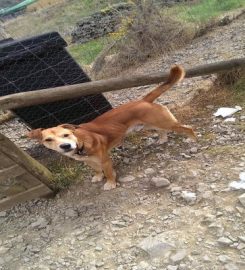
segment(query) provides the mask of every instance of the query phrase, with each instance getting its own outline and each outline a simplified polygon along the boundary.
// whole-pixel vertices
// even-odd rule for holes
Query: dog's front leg
[[[103,180],[104,176],[103,170],[102,169],[102,165],[100,161],[98,160],[93,159],[91,160],[88,159],[88,160],[84,162],[94,170],[96,174],[93,176],[92,181],[93,182],[99,182]]]
[[[92,181],[93,182],[99,182],[103,180],[104,176],[102,168],[101,160],[100,162],[99,158],[93,157],[94,156],[86,157],[77,155],[74,157],[73,158],[79,161],[82,161],[94,170],[96,174],[93,176]]]
[[[116,188],[116,173],[113,168],[112,162],[110,158],[111,157],[105,156],[107,157],[103,157],[102,162],[102,168],[107,181],[104,186],[104,190],[110,190]]]

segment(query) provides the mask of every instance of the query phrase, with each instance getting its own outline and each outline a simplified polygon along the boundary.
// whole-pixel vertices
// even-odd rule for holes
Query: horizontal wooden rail
[[[159,83],[165,81],[170,73],[162,72],[155,73],[142,75],[134,75],[108,79],[79,84],[63,86],[59,87],[20,93],[0,97],[0,110],[12,109],[34,105],[48,103],[56,101],[77,98],[82,96],[118,90],[128,88]],[[202,65],[186,70],[186,77],[188,78],[228,71],[234,68],[245,67],[245,57],[240,59],[234,59],[210,64]]]

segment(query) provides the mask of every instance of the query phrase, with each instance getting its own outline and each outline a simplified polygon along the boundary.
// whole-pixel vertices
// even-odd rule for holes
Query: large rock
[[[143,250],[152,258],[162,257],[169,256],[172,250],[175,249],[174,244],[166,241],[165,242],[164,238],[159,235],[155,237],[152,237],[150,236],[144,239],[137,245],[138,247],[139,248]]]
[[[125,17],[132,7],[132,4],[122,3],[117,4],[95,13],[88,17],[83,18],[82,20],[78,22],[75,29],[72,33],[72,42],[84,43],[89,41],[106,35],[109,33],[115,32],[121,22],[122,17]]]
[[[170,185],[170,184],[169,180],[163,177],[154,177],[151,179],[151,183],[156,187],[166,187]]]
[[[123,3],[123,2],[111,6],[104,9],[89,16],[84,18],[76,24],[76,27],[71,34],[72,36],[72,42],[85,43],[89,41],[106,35],[113,32],[117,31],[121,23],[121,19],[126,17],[133,8],[133,5],[129,3]],[[164,6],[173,5],[181,2],[194,1],[192,0],[166,0],[162,1],[158,0],[154,0],[156,5]]]
[[[8,252],[9,248],[1,246],[0,249],[0,255],[6,254]]]
[[[233,263],[229,263],[225,265],[224,268],[226,270],[239,270],[238,266]]]
[[[127,175],[129,176],[121,177],[117,180],[122,183],[130,182],[136,179],[135,178],[135,177],[131,175]]]
[[[233,243],[229,238],[225,237],[221,237],[217,240],[220,245],[227,246],[231,245]]]
[[[38,229],[42,229],[46,228],[49,222],[49,221],[42,217],[39,217],[36,221],[30,224],[30,227],[33,228]]]
[[[181,261],[185,258],[187,254],[186,250],[182,249],[184,250],[178,250],[175,254],[170,257],[170,259],[173,263],[177,263]]]
[[[196,195],[197,194],[192,192],[186,191],[182,191],[181,196],[185,201],[189,203],[193,203],[195,202],[197,197]]]
[[[245,193],[241,195],[238,197],[238,198],[241,204],[245,207]]]

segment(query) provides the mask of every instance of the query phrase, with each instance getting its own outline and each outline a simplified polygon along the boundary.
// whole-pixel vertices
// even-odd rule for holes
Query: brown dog
[[[175,84],[183,79],[185,75],[183,68],[179,66],[174,66],[171,70],[167,82],[160,85],[142,99],[138,101],[133,101],[118,107],[107,112],[88,123],[82,124],[78,126],[69,124],[64,124],[53,128],[43,129],[39,128],[31,131],[28,135],[31,138],[36,139],[45,146],[62,154],[86,163],[95,170],[96,174],[93,178],[92,182],[102,181],[104,174],[107,180],[104,186],[104,190],[109,190],[116,187],[116,174],[113,168],[111,159],[108,152],[114,147],[120,144],[130,128],[140,124],[164,131],[173,131],[186,134],[195,140],[196,136],[192,128],[185,125],[180,124],[167,108],[158,104],[153,104],[153,101]]]

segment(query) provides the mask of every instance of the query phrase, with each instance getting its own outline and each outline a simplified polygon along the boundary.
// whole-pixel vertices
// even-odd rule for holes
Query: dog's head
[[[40,128],[30,131],[27,135],[29,138],[38,140],[38,141],[46,147],[53,150],[63,154],[72,154],[77,151],[78,145],[77,137],[74,134],[74,132],[77,127],[78,126],[68,124],[64,124],[56,127],[44,129]]]

